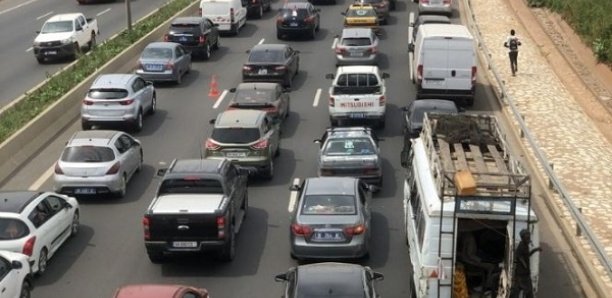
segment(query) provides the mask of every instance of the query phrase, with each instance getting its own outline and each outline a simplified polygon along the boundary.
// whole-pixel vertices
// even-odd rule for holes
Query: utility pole
[[[132,29],[132,24],[131,7],[131,0],[125,0],[127,16],[127,28],[129,33],[131,33]]]

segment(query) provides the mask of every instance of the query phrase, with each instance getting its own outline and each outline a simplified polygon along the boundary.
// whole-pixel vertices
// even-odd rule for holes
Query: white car
[[[51,192],[23,191],[0,191],[0,250],[4,250],[21,253],[27,256],[33,273],[42,274],[47,268],[47,262],[67,239],[77,233],[79,226],[79,204],[75,198]]]
[[[30,267],[27,256],[20,253],[16,253],[8,251],[0,251],[0,288],[2,289],[2,293],[0,293],[0,297],[13,298],[17,298],[30,297],[30,291],[32,290],[33,286]]]

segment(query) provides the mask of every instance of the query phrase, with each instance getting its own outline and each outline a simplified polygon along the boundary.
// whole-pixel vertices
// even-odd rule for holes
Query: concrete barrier
[[[59,133],[74,121],[80,117],[81,102],[95,78],[101,74],[105,73],[126,72],[126,65],[132,65],[135,57],[139,55],[147,44],[154,41],[160,40],[167,31],[171,21],[176,17],[183,16],[195,15],[199,6],[199,1],[196,1],[159,26],[112,59],[80,83],[6,140],[0,144],[0,183],[4,182],[30,158],[40,152],[42,148],[54,140]],[[67,66],[63,71],[70,71],[75,64]],[[143,19],[156,12],[155,11],[142,18]]]

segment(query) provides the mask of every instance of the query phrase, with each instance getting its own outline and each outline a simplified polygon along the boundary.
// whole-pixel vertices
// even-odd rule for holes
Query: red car
[[[134,285],[126,285],[117,289],[113,297],[114,298],[182,298],[186,297],[195,298],[209,298],[208,292],[206,289],[183,285],[157,284],[136,284]]]

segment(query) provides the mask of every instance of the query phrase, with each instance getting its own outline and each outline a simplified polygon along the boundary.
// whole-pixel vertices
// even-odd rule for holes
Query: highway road
[[[117,286],[130,283],[183,283],[207,288],[214,297],[281,297],[281,285],[274,282],[273,276],[296,264],[289,256],[287,203],[289,194],[288,187],[294,177],[308,177],[316,175],[317,145],[312,143],[328,125],[327,90],[330,83],[323,75],[335,71],[331,46],[342,25],[341,12],[350,0],[339,0],[336,6],[322,6],[321,30],[314,41],[282,41],[301,51],[301,67],[291,94],[292,113],[284,125],[281,153],[277,160],[275,177],[271,182],[255,181],[250,184],[250,215],[237,239],[237,257],[231,264],[219,263],[207,258],[178,260],[174,263],[155,265],[149,262],[144,248],[141,216],[153,197],[158,180],[153,176],[160,161],[170,162],[174,158],[198,157],[202,140],[212,131],[208,121],[226,106],[228,99],[218,103],[207,96],[211,75],[216,75],[221,89],[229,89],[239,83],[241,66],[246,58],[245,51],[257,43],[276,43],[274,13],[266,13],[262,20],[249,21],[239,36],[222,38],[222,48],[208,62],[197,61],[181,86],[158,85],[158,114],[145,119],[145,128],[135,136],[143,142],[146,165],[130,184],[126,198],[120,200],[100,198],[81,199],[81,229],[76,237],[67,242],[50,262],[47,273],[35,279],[34,298],[110,297]],[[380,67],[391,75],[388,82],[387,128],[379,133],[385,140],[380,144],[384,165],[385,186],[373,199],[373,238],[371,258],[363,263],[385,274],[385,280],[378,285],[382,297],[406,297],[409,289],[411,268],[402,230],[402,191],[403,171],[399,164],[399,154],[402,145],[400,109],[414,99],[414,86],[408,81],[406,43],[408,12],[415,8],[412,2],[400,0],[385,29],[380,48],[383,55]],[[535,180],[534,199],[541,222],[542,258],[539,297],[565,298],[582,296],[574,275],[567,265],[570,252],[549,214],[540,206],[543,195]],[[1,189],[51,189],[49,174],[65,142],[81,125],[76,121],[6,182]],[[487,91],[487,83],[480,74],[476,103],[473,109],[485,113],[500,113],[496,101]],[[322,90],[320,98],[315,98],[318,88]],[[274,9],[280,6],[279,2],[274,2]]]
[[[97,39],[99,43],[125,28],[127,23],[125,1],[116,1],[111,3],[80,5],[74,0],[1,0],[0,5],[0,57],[0,87],[3,91],[0,96],[0,107],[5,105],[43,81],[47,76],[54,73],[71,62],[67,60],[51,62],[42,65],[37,62],[32,52],[32,43],[45,20],[55,14],[74,12],[82,12],[88,17],[97,17],[101,36]],[[161,6],[167,0],[131,0],[133,22]]]

